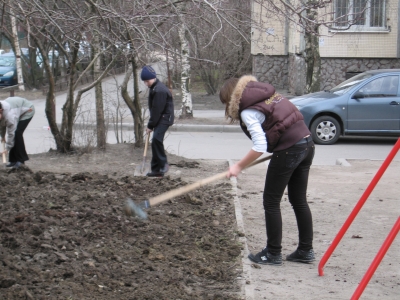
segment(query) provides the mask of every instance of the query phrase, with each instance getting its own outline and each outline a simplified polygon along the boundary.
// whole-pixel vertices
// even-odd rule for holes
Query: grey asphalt
[[[165,143],[165,148],[169,153],[187,158],[196,159],[239,159],[247,153],[252,145],[251,141],[243,134],[237,125],[187,125],[179,124],[171,127],[166,136]],[[343,137],[335,145],[316,145],[316,152],[314,160],[314,164],[319,165],[333,165],[338,164],[338,160],[343,159],[363,159],[384,160],[389,153],[396,141],[396,138],[351,137]],[[28,154],[47,152],[51,148],[55,148],[54,140],[48,128],[47,121],[44,111],[45,100],[35,100],[36,113],[30,124],[25,132],[24,137]],[[223,115],[223,111],[206,110],[196,111],[196,115],[202,118],[219,118]],[[108,131],[108,143],[116,143],[115,131]],[[130,141],[133,137],[133,130],[125,130],[126,141]],[[57,117],[59,121],[61,118],[61,105],[58,105],[59,111]],[[394,160],[400,160],[399,154]]]

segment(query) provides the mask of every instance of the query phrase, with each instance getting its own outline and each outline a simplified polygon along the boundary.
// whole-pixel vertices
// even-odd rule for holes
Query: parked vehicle
[[[65,67],[67,68],[67,72],[69,72],[69,62],[65,57],[63,62],[61,55],[60,57],[57,50],[53,51],[49,51],[48,53],[48,57],[50,65],[50,67],[59,67],[57,68]],[[88,66],[90,62],[90,58],[83,53],[82,51],[78,51],[78,60],[76,65],[78,70],[84,70]],[[44,68],[44,65],[42,56],[39,52],[36,57],[36,61],[38,65],[40,68]]]
[[[5,53],[0,56],[0,86],[8,86],[15,85],[18,83],[17,78],[16,61],[14,53]]]
[[[338,140],[340,136],[353,135],[384,136],[400,136],[400,69],[382,69],[368,71],[357,75],[343,82],[329,91],[323,91],[309,94],[293,98],[290,100],[299,110],[303,114],[305,122],[310,130],[315,143],[328,145],[333,144]]]
[[[51,50],[48,54],[48,58],[50,66],[51,67],[53,66],[53,62],[55,66],[55,64],[59,57],[58,58],[58,53],[56,50],[53,57],[53,52]],[[36,57],[36,61],[38,65],[40,68],[44,68],[44,64],[42,56],[40,53],[37,53]]]
[[[0,55],[0,86],[10,86],[18,84],[16,64],[16,58],[14,52],[8,52]],[[29,63],[29,59],[28,54],[26,50],[28,48],[22,48],[22,53],[21,57],[22,61],[22,67],[24,71],[28,74],[30,73],[32,69]]]

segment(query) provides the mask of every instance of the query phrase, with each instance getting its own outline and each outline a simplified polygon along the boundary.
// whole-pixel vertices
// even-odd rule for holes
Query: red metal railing
[[[361,197],[340,230],[327,250],[323,256],[320,262],[318,267],[319,275],[322,276],[324,275],[323,268],[331,255],[362,207],[377,184],[391,162],[400,148],[400,138],[399,138],[389,154]],[[382,246],[381,250],[378,253],[370,268],[367,272],[362,281],[358,287],[352,299],[358,299],[379,264],[396,235],[399,230],[400,222],[399,224],[400,217],[399,219],[393,228],[388,237]]]
[[[376,270],[386,253],[395,238],[398,233],[400,229],[400,217],[399,217],[383,244],[381,248],[377,254],[363,278],[359,284],[351,299],[351,300],[355,300],[359,299],[359,298]]]

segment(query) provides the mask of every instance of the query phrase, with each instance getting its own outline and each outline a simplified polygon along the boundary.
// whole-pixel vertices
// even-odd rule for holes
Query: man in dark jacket
[[[146,86],[150,88],[148,100],[148,105],[150,112],[150,116],[146,131],[147,135],[153,132],[151,170],[146,176],[153,177],[163,177],[166,172],[168,172],[169,168],[163,142],[165,134],[169,127],[169,126],[173,125],[174,119],[174,110],[172,94],[166,86],[156,78],[156,73],[151,66],[144,66],[141,72],[141,78]]]

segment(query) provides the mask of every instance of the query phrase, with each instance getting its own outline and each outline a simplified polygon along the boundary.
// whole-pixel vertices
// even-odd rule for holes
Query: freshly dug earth
[[[137,202],[226,170],[228,164],[224,161],[195,161],[169,155],[170,171],[165,178],[150,178],[133,176],[135,168],[142,160],[142,149],[136,149],[130,144],[107,145],[107,151],[87,154],[61,155],[54,152],[32,155],[26,165],[17,170],[0,169],[0,299],[242,299],[242,292],[238,280],[242,271],[240,260],[242,246],[238,241],[234,209],[229,181],[221,181],[167,201],[148,210],[148,220],[126,216],[123,210],[128,196]]]

